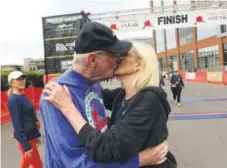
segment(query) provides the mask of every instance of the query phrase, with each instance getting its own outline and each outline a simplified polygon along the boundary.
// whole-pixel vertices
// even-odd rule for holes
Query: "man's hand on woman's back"
[[[168,145],[167,141],[164,141],[164,142],[154,147],[150,148],[148,148],[144,150],[139,153],[139,158],[140,166],[153,165],[161,164],[167,160],[166,156],[168,152]]]

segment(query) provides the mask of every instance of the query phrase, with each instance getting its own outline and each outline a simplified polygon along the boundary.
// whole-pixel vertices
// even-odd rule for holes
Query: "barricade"
[[[183,80],[186,80],[186,73],[181,72],[181,74],[180,74]]]
[[[223,81],[222,81],[224,85],[227,85],[227,71],[224,71],[223,74]]]
[[[42,91],[43,88],[26,88],[24,91],[24,93],[27,97],[32,103],[34,106],[36,111],[39,111],[39,104],[40,98]],[[11,121],[10,115],[8,109],[7,105],[8,101],[8,96],[6,91],[2,92],[1,93],[1,125],[7,123]]]
[[[7,104],[8,100],[8,97],[7,92],[1,92],[1,124],[4,124],[10,121],[11,120],[10,117],[8,110]]]
[[[208,83],[219,84],[223,84],[223,72],[207,72],[207,79]]]
[[[206,72],[187,72],[184,74],[182,74],[183,81],[184,80],[188,81],[201,82],[215,84],[220,84],[227,85],[227,71],[212,72],[208,72],[204,71]]]
[[[195,81],[196,79],[196,73],[194,72],[186,72],[185,76],[185,80],[191,81]]]
[[[61,74],[47,74],[49,75],[45,75],[44,74],[43,79],[44,84],[48,83],[47,82],[52,80],[60,75]]]
[[[196,72],[196,74],[195,81],[198,82],[202,82],[206,83],[207,81],[207,72]]]
[[[24,92],[25,94],[32,103],[34,106],[36,111],[39,111],[39,104],[40,98],[42,91],[43,88],[26,88]]]

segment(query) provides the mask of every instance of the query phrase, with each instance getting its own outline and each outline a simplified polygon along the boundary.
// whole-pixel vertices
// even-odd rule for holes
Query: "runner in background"
[[[160,75],[159,87],[165,86],[164,78],[161,72]]]
[[[174,103],[178,105],[180,108],[181,104],[181,96],[182,88],[184,87],[184,83],[181,76],[178,71],[179,70],[175,70],[172,75],[170,79],[171,86],[171,90],[173,95]]]
[[[17,143],[18,147],[22,154],[21,165],[20,163],[20,168],[27,168],[31,165],[35,168],[42,168],[42,164],[40,156],[37,147],[37,143],[39,142],[39,138],[41,135],[39,131],[39,122],[36,115],[33,104],[31,103],[23,93],[23,89],[25,88],[25,81],[26,77],[22,72],[18,71],[12,71],[8,76],[8,82],[10,86],[10,88],[8,91],[9,100],[8,101],[8,106],[12,120],[13,127],[14,129],[14,133],[13,137],[17,140]]]

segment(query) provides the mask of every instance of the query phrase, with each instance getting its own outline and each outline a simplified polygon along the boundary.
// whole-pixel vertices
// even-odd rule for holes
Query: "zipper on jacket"
[[[131,101],[127,107],[127,108],[123,110],[122,115],[122,117],[126,114],[127,110],[131,107],[133,103],[138,96],[140,92],[140,90],[137,94],[136,92],[136,96],[135,94],[133,98]],[[120,91],[119,93],[116,97],[113,104],[112,108],[112,114],[114,114],[113,112],[115,112],[113,110],[117,109],[115,107],[115,106],[118,99],[119,96],[120,98],[120,94],[122,94]],[[112,122],[112,115],[111,116],[111,124]]]
[[[113,122],[112,121],[114,120],[112,119],[114,114],[115,114],[114,112],[115,108],[115,105],[117,101],[118,97],[120,97],[120,95],[125,91],[123,90],[119,92],[114,100],[112,107],[112,111],[110,121],[111,121],[110,125],[112,125]]]

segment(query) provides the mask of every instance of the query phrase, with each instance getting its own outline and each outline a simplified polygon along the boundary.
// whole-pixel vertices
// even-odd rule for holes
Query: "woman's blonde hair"
[[[10,87],[7,92],[8,96],[9,96],[13,93],[13,89],[10,85]]]
[[[8,97],[13,93],[13,89],[11,85],[12,84],[12,80],[10,80],[9,82],[8,80],[9,87],[10,87],[7,92],[8,96]]]
[[[143,64],[142,68],[134,74],[134,79],[132,83],[134,88],[138,91],[146,87],[153,86],[159,87],[159,77],[160,79],[159,70],[159,66],[158,62],[157,55],[154,49],[151,45],[145,44],[143,43],[133,42],[133,46],[131,50],[129,51],[129,55],[135,56],[137,58],[141,60],[142,60]]]

